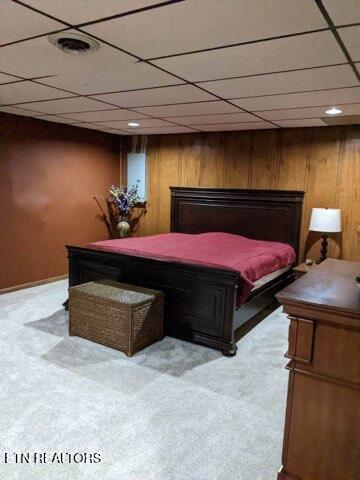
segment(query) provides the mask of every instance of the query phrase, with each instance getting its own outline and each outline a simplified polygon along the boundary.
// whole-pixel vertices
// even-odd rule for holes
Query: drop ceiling
[[[157,0],[0,0],[0,111],[122,135],[324,126],[327,107],[336,106],[343,110],[341,116],[352,118],[360,114],[360,0]],[[98,41],[101,48],[87,55],[69,55],[53,47],[48,40],[48,34],[60,31],[65,34],[82,33]],[[132,121],[139,123],[140,127],[132,128],[127,125]]]

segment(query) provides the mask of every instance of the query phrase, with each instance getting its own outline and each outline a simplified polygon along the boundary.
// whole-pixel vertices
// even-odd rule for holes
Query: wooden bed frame
[[[71,246],[67,246],[69,262],[69,287],[94,280],[107,278],[161,290],[165,292],[165,303],[164,320],[165,334],[220,350],[225,355],[231,356],[236,354],[236,341],[249,327],[251,318],[274,300],[274,294],[288,284],[291,280],[291,270],[283,274],[255,291],[241,307],[236,307],[236,296],[239,274],[232,270],[173,262],[165,262],[152,259]],[[171,187],[171,232],[198,233],[213,231],[220,231],[237,234],[256,239],[285,242],[293,246],[298,256],[302,206],[304,192],[297,191],[220,189]]]

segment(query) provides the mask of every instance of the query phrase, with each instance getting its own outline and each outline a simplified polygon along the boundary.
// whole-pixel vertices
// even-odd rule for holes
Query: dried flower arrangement
[[[113,202],[118,213],[120,221],[124,221],[129,215],[134,207],[139,201],[138,190],[137,186],[128,187],[124,186],[115,187],[117,186],[112,186],[109,190],[110,194],[110,202]]]
[[[101,213],[101,220],[105,223],[110,238],[114,238],[128,236],[130,232],[135,230],[142,215],[146,213],[145,203],[141,203],[138,194],[138,190],[137,186],[128,187],[126,186],[116,186],[112,185],[109,189],[110,196],[106,198],[107,212],[106,214],[98,198],[94,195],[94,200],[95,200]],[[133,217],[132,212],[135,207],[140,209],[139,215]]]

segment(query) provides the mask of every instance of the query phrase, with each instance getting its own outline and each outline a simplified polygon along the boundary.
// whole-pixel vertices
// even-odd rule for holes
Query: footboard
[[[67,246],[69,262],[69,287],[95,280],[107,278],[160,290],[165,293],[164,328],[167,335],[197,343],[220,350],[226,355],[233,355],[236,351],[233,322],[236,293],[239,277],[235,271],[175,262],[165,262],[152,259],[71,246]]]

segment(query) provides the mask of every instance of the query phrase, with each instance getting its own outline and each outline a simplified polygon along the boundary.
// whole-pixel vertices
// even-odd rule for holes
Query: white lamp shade
[[[341,209],[321,208],[313,208],[310,222],[309,231],[315,231],[325,233],[330,233],[341,232]]]

